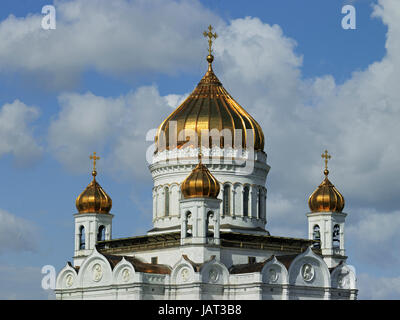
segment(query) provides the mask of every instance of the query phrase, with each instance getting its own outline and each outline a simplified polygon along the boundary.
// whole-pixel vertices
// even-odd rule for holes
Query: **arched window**
[[[231,190],[230,185],[224,185],[223,196],[223,215],[230,215],[230,204]]]
[[[337,224],[336,224],[333,229],[332,242],[333,247],[336,248],[340,247],[340,226]]]
[[[261,187],[258,191],[258,210],[257,217],[258,219],[262,218],[263,206],[263,197],[262,190]]]
[[[189,225],[189,221],[191,217],[191,213],[192,212],[188,211],[185,213],[186,217],[185,221],[186,227],[185,226],[186,232],[186,237],[192,237],[193,233],[192,235],[192,227],[193,226]]]
[[[80,226],[79,233],[79,249],[81,250],[85,249],[85,230],[84,226]]]
[[[105,239],[105,227],[102,225],[101,225],[98,230],[97,239],[97,241],[104,241]]]
[[[321,240],[320,233],[320,227],[317,225],[316,224],[313,228],[313,240],[319,241],[319,242],[314,244],[314,248],[318,248],[318,250],[321,246],[320,241]]]
[[[246,216],[246,218],[249,214],[248,210],[249,208],[249,187],[247,186],[244,187],[243,196],[243,216]]]
[[[167,186],[164,190],[165,196],[165,216],[169,216],[169,189]]]
[[[209,230],[209,228],[210,220],[214,217],[214,213],[213,211],[209,211],[207,214],[206,227],[206,236],[209,237],[213,237],[214,233],[214,232]]]

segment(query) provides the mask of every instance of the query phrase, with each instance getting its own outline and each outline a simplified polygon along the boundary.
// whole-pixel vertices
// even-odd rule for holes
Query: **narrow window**
[[[224,185],[223,198],[223,215],[230,215],[230,200],[231,190],[229,185]]]
[[[243,198],[243,216],[246,216],[246,218],[249,214],[248,210],[249,204],[249,187],[247,186],[244,187]]]
[[[253,264],[256,263],[256,257],[252,256],[249,256],[248,258],[248,262],[249,264]]]
[[[334,248],[336,248],[340,247],[340,226],[337,224],[336,224],[333,229],[333,235],[332,239],[333,243],[332,243]]]
[[[206,228],[206,236],[209,237],[213,237],[213,231],[210,231],[209,228],[210,220],[213,218],[214,214],[212,211],[210,211],[207,213]]]
[[[258,213],[257,217],[258,219],[262,218],[262,214],[263,210],[262,203],[263,198],[262,196],[262,192],[261,187],[258,191]]]
[[[321,246],[320,241],[320,227],[317,225],[316,224],[313,228],[313,240],[319,241],[318,242],[313,244],[314,248],[318,248],[318,250]]]
[[[79,233],[79,249],[81,250],[85,249],[85,230],[84,226],[80,226]]]
[[[191,217],[191,213],[192,212],[188,211],[185,213],[186,217],[185,221],[186,227],[186,237],[192,237],[192,227],[193,226],[189,225],[189,220]]]
[[[104,241],[105,239],[105,227],[102,225],[101,225],[98,230],[97,239],[97,241]]]
[[[151,264],[158,264],[158,257],[152,257],[151,260]]]
[[[169,189],[167,186],[164,190],[165,194],[165,216],[169,216]]]

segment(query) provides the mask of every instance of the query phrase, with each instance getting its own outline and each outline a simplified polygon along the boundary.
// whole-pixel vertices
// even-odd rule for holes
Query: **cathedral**
[[[310,196],[308,202],[310,211],[303,216],[308,225],[308,239],[303,239],[271,235],[266,228],[267,222],[266,201],[267,197],[266,180],[270,168],[264,148],[264,134],[259,124],[225,89],[213,70],[212,42],[217,36],[210,27],[204,34],[209,43],[208,69],[192,93],[159,125],[155,138],[155,149],[149,169],[153,179],[153,227],[145,235],[116,239],[112,238],[112,200],[96,180],[96,152],[90,157],[93,161],[92,181],[76,200],[76,206],[73,262],[68,262],[57,276],[55,293],[57,299],[85,299],[218,300],[250,299],[255,300],[342,299],[353,300],[357,298],[356,276],[354,267],[346,263],[344,228],[347,214],[343,212],[345,201],[341,194],[329,180],[328,161],[331,157],[326,150],[322,155],[325,162],[324,179]]]

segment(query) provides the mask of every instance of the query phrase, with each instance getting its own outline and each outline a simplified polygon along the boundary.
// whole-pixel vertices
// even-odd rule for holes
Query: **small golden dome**
[[[181,185],[181,190],[184,198],[217,198],[220,191],[220,187],[219,183],[216,179],[210,172],[204,164],[203,166],[201,159],[201,155],[199,155],[199,162],[197,166],[193,169],[189,176],[185,179]]]
[[[327,168],[327,161],[330,157],[326,151],[322,156],[325,160],[325,171],[324,169],[325,178],[321,184],[317,188],[310,196],[308,202],[309,207],[312,212],[342,212],[345,205],[345,201],[342,195],[329,180],[328,177],[329,172]]]
[[[76,207],[79,213],[96,213],[105,214],[109,213],[112,207],[112,200],[110,196],[106,193],[98,183],[95,178],[97,174],[95,167],[95,161],[101,158],[97,157],[95,152],[93,156],[89,157],[94,160],[94,169],[92,172],[93,179],[89,185],[85,189],[76,199]]]
[[[262,129],[255,119],[242,108],[230,95],[225,89],[213,71],[212,64],[214,58],[211,53],[211,38],[217,35],[211,33],[212,28],[210,25],[209,31],[203,34],[210,38],[209,42],[208,69],[206,73],[194,90],[185,101],[162,122],[157,131],[155,138],[156,152],[182,147],[185,143],[189,145],[186,134],[182,134],[184,130],[193,130],[197,136],[197,146],[190,145],[193,147],[213,147],[216,142],[219,148],[240,146],[244,149],[254,146],[254,150],[259,151],[263,151],[264,147],[264,135]],[[201,136],[201,130],[208,130],[211,135],[213,131],[217,130],[221,135],[217,141],[213,141],[209,139],[208,145],[205,145]],[[221,134],[228,131],[231,137],[225,139]],[[254,139],[250,142],[249,135],[245,130],[250,130]]]

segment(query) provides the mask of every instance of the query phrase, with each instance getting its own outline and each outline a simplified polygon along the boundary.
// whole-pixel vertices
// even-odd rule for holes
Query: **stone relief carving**
[[[73,284],[73,276],[72,274],[68,274],[65,279],[65,284],[67,287],[71,287]]]
[[[188,268],[183,268],[181,271],[181,278],[183,282],[187,282],[188,281],[190,276],[190,272]]]
[[[211,270],[209,272],[209,281],[212,283],[216,283],[218,281],[219,277],[219,273],[217,269],[215,268],[211,268]]]
[[[127,268],[125,268],[122,272],[122,281],[124,282],[128,282],[130,279],[130,270]]]
[[[301,269],[301,273],[304,280],[304,281],[309,282],[313,280],[314,276],[314,269],[312,265],[308,264],[304,264]]]
[[[274,268],[270,268],[268,272],[268,282],[270,283],[274,283],[278,280],[279,276],[279,275],[275,269]]]
[[[94,265],[92,269],[93,275],[93,281],[97,282],[100,281],[103,275],[103,273],[100,263],[99,265],[98,263]]]
[[[338,287],[342,289],[348,289],[349,287],[350,281],[348,276],[349,272],[349,271],[342,270],[338,277],[337,284],[338,282]]]

